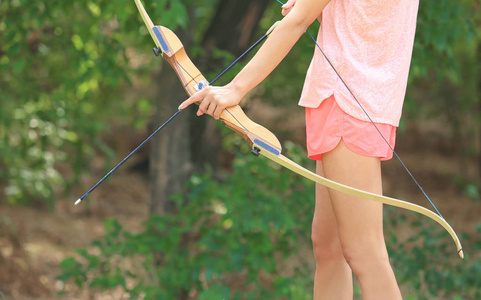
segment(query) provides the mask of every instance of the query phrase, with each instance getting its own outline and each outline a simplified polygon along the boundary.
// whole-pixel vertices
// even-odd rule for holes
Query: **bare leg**
[[[329,194],[328,189],[320,184],[316,184],[316,200],[314,216],[312,226],[312,237],[314,255],[316,262],[316,269],[314,281],[314,300],[327,299],[336,299],[340,300],[347,299],[352,299],[353,294],[352,279],[352,272],[343,255],[336,217],[334,213]],[[318,161],[316,170],[319,175],[324,176],[322,162]]]
[[[367,300],[378,299],[402,299],[394,274],[390,265],[383,234],[382,211],[382,204],[348,195],[332,190],[328,190],[332,206],[337,222],[341,247],[343,255],[352,270],[360,282],[363,299]],[[350,186],[375,193],[382,194],[380,159],[360,155],[352,151],[341,141],[337,148],[330,152],[323,155],[323,162],[322,167],[326,176],[331,179]]]

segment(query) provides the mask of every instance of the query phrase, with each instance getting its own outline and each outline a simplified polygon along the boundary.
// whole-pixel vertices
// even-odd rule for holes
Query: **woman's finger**
[[[197,102],[201,100],[199,100],[200,95],[197,94],[199,93],[196,93],[180,104],[178,108],[179,110],[184,109],[191,105],[192,104]]]
[[[203,115],[204,113],[208,113],[208,110],[211,103],[210,104],[210,99],[208,97],[204,97],[201,103],[200,102],[199,108],[197,114],[199,116]]]
[[[196,93],[183,102],[181,104],[178,108],[179,109],[184,109],[194,103],[201,103],[209,92],[209,91],[211,87],[209,86]]]
[[[296,2],[296,0],[288,0],[282,7],[282,12],[281,12],[283,16],[285,16],[291,11],[294,6]]]
[[[213,116],[217,121],[220,117],[220,116],[225,108],[218,105],[215,110]]]
[[[206,113],[212,116],[213,116],[215,110],[218,105],[219,104],[213,101],[211,102],[209,102],[209,106],[207,108]]]

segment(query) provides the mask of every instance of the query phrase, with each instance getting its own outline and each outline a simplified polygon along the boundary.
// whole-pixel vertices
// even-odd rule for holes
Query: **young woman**
[[[349,87],[345,86],[318,49],[316,49],[306,79],[300,102],[306,109],[306,125],[308,154],[310,158],[317,160],[317,174],[361,190],[382,194],[381,161],[392,158],[396,127],[399,123],[406,86],[413,45],[418,7],[418,0],[392,0],[388,1],[370,0],[288,0],[281,13],[285,16],[254,57],[232,82],[222,87],[208,87],[189,98],[179,107],[184,108],[195,102],[201,102],[197,114],[208,114],[217,119],[225,108],[238,104],[245,95],[265,78],[283,59],[311,23],[318,18],[322,21],[317,41]],[[316,185],[316,203],[312,227],[312,238],[316,263],[314,299],[352,299],[352,272],[360,282],[363,299],[402,299],[388,256],[384,241],[382,223],[382,204],[351,196]],[[367,113],[376,125],[371,123]]]

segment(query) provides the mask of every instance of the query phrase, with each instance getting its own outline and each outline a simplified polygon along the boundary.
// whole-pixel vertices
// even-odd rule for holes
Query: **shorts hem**
[[[338,147],[341,141],[344,141],[345,145],[354,153],[368,157],[373,157],[378,158],[382,161],[387,161],[392,159],[393,157],[393,151],[389,150],[387,154],[383,155],[379,155],[366,153],[359,153],[362,152],[357,149],[352,149],[356,147],[354,147],[347,142],[346,141],[346,140],[341,137],[340,137],[337,143],[332,147],[327,148],[327,150],[319,151],[316,152],[318,153],[309,153],[309,150],[308,153],[308,158],[312,160],[318,161],[322,161],[322,155],[323,155],[332,151]]]

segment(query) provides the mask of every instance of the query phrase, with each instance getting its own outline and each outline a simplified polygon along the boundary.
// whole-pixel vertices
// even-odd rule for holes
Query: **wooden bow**
[[[281,154],[282,150],[281,144],[275,135],[267,129],[255,123],[246,116],[240,106],[236,105],[225,109],[220,116],[220,119],[224,125],[238,133],[250,144],[253,154],[264,156],[273,161],[308,179],[332,189],[351,195],[409,210],[422,214],[432,219],[443,227],[450,234],[456,245],[460,257],[464,258],[461,243],[455,232],[445,219],[436,214],[432,211],[418,205],[408,202],[364,191],[341,184],[323,177],[302,167]],[[205,78],[188,57],[182,44],[178,38],[172,31],[165,27],[161,26],[154,26],[150,18],[144,8],[140,0],[134,0],[145,23],[157,47],[153,50],[157,55],[161,55],[173,68],[184,87],[188,95],[192,95],[209,84]]]

